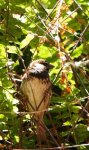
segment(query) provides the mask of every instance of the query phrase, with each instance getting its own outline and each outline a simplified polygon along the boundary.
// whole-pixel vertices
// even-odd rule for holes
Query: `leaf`
[[[81,45],[74,50],[72,54],[72,55],[73,58],[77,58],[83,53],[84,49],[83,50],[84,47],[82,43]]]
[[[9,50],[6,52],[11,53],[17,54],[18,52],[17,47],[15,46],[9,46],[7,47],[8,49]]]
[[[25,39],[21,42],[20,46],[20,50],[21,49],[27,46],[34,37],[34,35],[32,34],[28,34]]]
[[[14,46],[10,46],[12,45],[6,47],[8,48],[7,52],[13,54],[22,55],[22,53],[19,49],[18,47]]]
[[[87,131],[87,126],[83,124],[80,124],[76,126],[75,131],[75,135],[77,139],[78,143],[83,142],[89,138],[89,131]]]
[[[42,46],[38,47],[38,52],[39,50],[38,56],[45,59],[49,57],[51,57],[51,61],[52,60],[52,56],[55,54],[56,50],[55,48],[46,46],[44,45],[40,45]]]
[[[47,47],[43,45],[42,45],[38,48],[39,52],[39,55],[38,53],[39,57],[45,58],[50,57],[51,57],[51,53],[48,47]]]
[[[5,1],[4,0],[0,0],[0,7],[2,7],[4,5]]]
[[[69,108],[71,112],[73,112],[77,114],[78,114],[81,109],[82,109],[81,106],[71,106],[70,104],[70,108]]]
[[[14,137],[15,137],[16,142],[19,142],[19,136],[15,135]]]
[[[0,45],[0,60],[2,58],[6,58],[5,45],[1,44]]]
[[[5,45],[4,44],[0,44],[0,67],[4,67],[6,65],[7,61],[6,56]]]
[[[68,126],[72,126],[72,123],[69,121],[67,121],[63,123],[63,125]]]
[[[4,114],[0,114],[0,119],[3,119],[5,117]]]

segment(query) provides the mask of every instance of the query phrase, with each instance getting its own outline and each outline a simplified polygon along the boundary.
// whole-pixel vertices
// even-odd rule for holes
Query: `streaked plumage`
[[[49,70],[49,69],[53,68],[53,66],[45,61],[46,60],[40,59],[38,60],[36,60],[31,63],[27,69],[27,71],[24,75],[23,77],[23,81],[21,86],[21,90],[23,94],[24,94],[27,99],[27,110],[31,112],[35,112],[34,117],[37,121],[38,122],[42,122],[43,120],[44,113],[48,108],[52,92],[51,87],[51,83],[48,72]]]

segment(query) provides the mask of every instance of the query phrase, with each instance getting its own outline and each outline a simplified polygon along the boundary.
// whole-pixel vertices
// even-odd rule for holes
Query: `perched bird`
[[[21,90],[24,96],[26,97],[27,109],[30,112],[34,112],[33,114],[33,118],[36,120],[37,124],[37,134],[38,138],[42,138],[42,135],[44,135],[44,130],[42,128],[41,124],[42,124],[45,111],[47,111],[47,110],[49,106],[50,100],[52,93],[52,86],[49,76],[48,72],[50,71],[48,70],[53,68],[53,66],[44,60],[42,59],[37,59],[39,60],[35,60],[31,62],[27,69],[26,73],[24,74],[22,79]]]

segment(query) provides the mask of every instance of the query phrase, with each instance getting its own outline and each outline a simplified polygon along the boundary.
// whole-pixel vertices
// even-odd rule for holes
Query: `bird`
[[[49,70],[53,68],[54,66],[43,59],[36,59],[38,60],[33,60],[29,65],[27,69],[22,78],[21,90],[22,94],[26,97],[26,107],[29,112],[32,112],[34,120],[36,120],[37,128],[37,135],[38,139],[42,140],[45,139],[45,133],[44,128],[42,124],[43,124],[44,116],[45,113],[48,109],[50,102],[50,101],[52,94],[52,83],[49,76]]]

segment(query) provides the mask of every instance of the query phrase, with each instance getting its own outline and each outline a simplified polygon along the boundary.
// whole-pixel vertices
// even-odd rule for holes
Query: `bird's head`
[[[53,65],[52,65],[44,60],[45,59],[37,59],[39,60],[35,60],[30,63],[29,67],[30,71],[34,73],[35,71],[35,73],[38,72],[39,73],[44,72],[48,72],[50,68],[51,70],[53,67]]]

